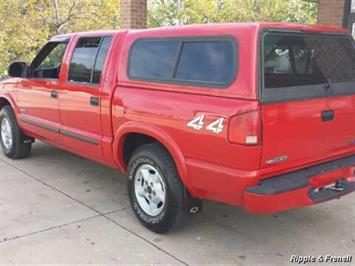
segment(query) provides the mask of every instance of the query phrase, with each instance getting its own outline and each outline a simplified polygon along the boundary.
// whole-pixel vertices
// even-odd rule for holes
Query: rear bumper
[[[289,209],[307,206],[341,197],[355,191],[355,155],[318,165],[293,172],[274,177],[261,181],[258,185],[247,187],[244,193],[243,202],[244,207],[248,212],[257,213],[271,213],[283,211]]]

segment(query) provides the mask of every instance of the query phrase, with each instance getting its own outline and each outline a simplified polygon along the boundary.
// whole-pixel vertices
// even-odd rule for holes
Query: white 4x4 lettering
[[[221,133],[223,130],[223,124],[224,118],[220,118],[218,119],[207,126],[206,129],[211,131],[217,134]]]
[[[218,134],[222,132],[224,128],[223,124],[224,120],[224,118],[218,118],[218,119],[212,122],[206,126],[206,130],[212,131],[213,133]],[[205,115],[199,115],[189,122],[188,122],[187,126],[192,128],[196,130],[200,130],[204,127],[204,123]]]
[[[197,117],[190,121],[187,125],[187,126],[192,128],[196,130],[201,130],[199,129],[203,128],[204,124],[204,115],[201,115]]]

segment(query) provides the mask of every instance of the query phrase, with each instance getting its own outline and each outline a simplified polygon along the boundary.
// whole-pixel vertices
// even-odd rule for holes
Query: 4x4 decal
[[[217,134],[221,133],[222,131],[223,133],[223,129],[224,127],[223,126],[224,118],[220,118],[211,123],[206,127],[206,129],[211,131]]]
[[[187,126],[192,128],[196,130],[199,130],[203,128],[204,124],[204,118],[205,116],[203,115],[201,115],[196,117],[188,123]]]
[[[223,127],[224,118],[219,118],[210,123],[206,126],[206,130],[212,131],[213,133],[218,134],[222,132],[223,132],[224,126]],[[188,122],[187,126],[192,128],[196,130],[201,130],[205,125],[205,115],[199,115]]]

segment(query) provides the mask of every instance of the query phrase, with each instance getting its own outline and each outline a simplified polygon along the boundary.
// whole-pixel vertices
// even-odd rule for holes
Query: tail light
[[[262,127],[260,112],[258,110],[249,112],[237,115],[231,118],[229,124],[229,129],[228,133],[229,141],[236,144],[247,145],[260,145],[262,141],[262,131],[261,127]]]

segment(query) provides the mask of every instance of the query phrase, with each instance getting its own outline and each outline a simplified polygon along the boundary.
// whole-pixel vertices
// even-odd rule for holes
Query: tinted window
[[[103,65],[107,54],[108,48],[112,37],[86,37],[84,38],[80,38],[76,46],[71,60],[69,72],[69,80],[73,82],[94,83],[99,83]]]
[[[130,78],[162,82],[181,83],[190,83],[193,85],[207,85],[217,87],[227,85],[235,77],[237,57],[233,41],[220,39],[216,40],[198,40],[195,38],[187,38],[182,40],[176,39],[159,39],[139,40],[135,42],[131,49],[128,74]]]
[[[104,37],[101,43],[99,51],[97,57],[94,67],[93,72],[92,82],[98,84],[100,81],[101,74],[103,69],[103,67],[111,40],[111,37]]]
[[[31,65],[31,76],[37,78],[45,78],[58,79],[62,61],[67,45],[67,43],[57,42],[48,42],[39,53]]]
[[[233,45],[229,42],[186,42],[183,46],[181,57],[178,66],[176,74],[176,80],[198,82],[208,83],[227,84],[233,77],[234,71]]]
[[[129,76],[133,78],[145,79],[158,80],[166,80],[171,79],[174,71],[175,61],[177,54],[179,43],[178,41],[170,41],[142,40],[136,42],[133,46],[131,52],[130,61]]]
[[[44,59],[40,64],[38,68],[38,69],[42,69],[55,68],[59,66],[61,64],[64,54],[67,44],[65,43],[57,43],[47,56]]]
[[[291,35],[269,34],[264,38],[264,62],[265,84],[265,88],[276,88],[285,87],[304,86],[322,84],[348,82],[355,82],[355,55],[352,43],[349,38],[343,37],[321,36],[301,35],[303,36]]]

